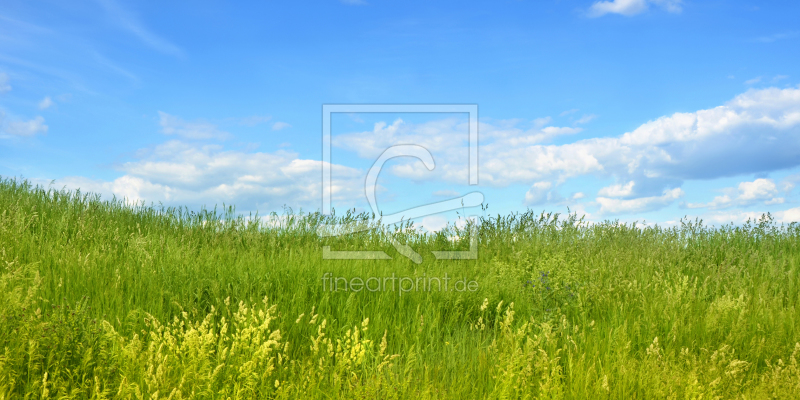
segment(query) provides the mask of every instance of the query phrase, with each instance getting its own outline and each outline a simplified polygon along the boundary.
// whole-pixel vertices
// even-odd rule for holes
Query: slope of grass
[[[482,218],[478,224],[479,254],[478,260],[435,260],[430,250],[466,250],[469,246],[469,230],[452,228],[430,236],[399,228],[393,234],[425,258],[419,265],[398,254],[383,231],[375,230],[342,237],[321,238],[315,230],[320,224],[370,220],[366,215],[323,216],[313,213],[269,216],[276,225],[237,216],[232,210],[195,212],[131,205],[83,194],[36,188],[25,182],[0,180],[0,398],[448,398],[676,398],[792,398],[800,393],[799,226],[777,226],[768,217],[739,227],[708,228],[696,220],[668,230],[615,223],[586,224],[572,216],[520,214]],[[447,291],[331,291],[324,274],[344,278],[453,278]],[[322,260],[322,246],[338,250],[385,250],[393,260]],[[453,288],[458,278],[478,283],[474,290]]]

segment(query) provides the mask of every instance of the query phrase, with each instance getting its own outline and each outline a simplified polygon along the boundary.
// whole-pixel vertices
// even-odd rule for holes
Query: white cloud
[[[50,97],[48,96],[47,95],[44,99],[39,102],[38,107],[41,110],[47,109],[47,108],[51,107],[54,103]]]
[[[656,210],[665,207],[684,195],[683,189],[675,188],[671,190],[665,190],[662,196],[645,197],[627,200],[607,198],[605,197],[597,197],[596,200],[601,206],[600,212],[604,214],[626,214],[644,212]]]
[[[45,123],[44,117],[38,116],[33,119],[25,121],[23,120],[16,120],[4,121],[4,113],[0,112],[0,126],[1,133],[14,136],[30,137],[40,133],[46,133],[49,128]]]
[[[385,122],[376,123],[371,131],[359,132],[339,135],[332,137],[332,144],[337,147],[355,151],[361,158],[374,159],[389,147],[400,142],[420,145],[432,152],[439,152],[456,147],[461,147],[468,142],[468,123],[454,118],[419,124],[408,123],[398,118],[390,125]]]
[[[721,211],[706,213],[697,217],[715,224],[741,224],[749,221],[759,221],[767,212],[763,211],[752,211],[732,210],[730,211]],[[795,222],[800,222],[800,207],[769,213],[777,223],[789,224]]]
[[[447,227],[448,223],[448,219],[442,216],[436,215],[431,215],[423,218],[419,226],[429,232],[437,232]]]
[[[747,206],[759,203],[767,205],[782,204],[786,199],[778,197],[779,191],[778,187],[774,181],[770,179],[759,178],[753,181],[740,183],[737,188],[729,188],[723,189],[724,195],[715,197],[710,203],[690,203],[686,204],[686,208],[698,208],[721,209],[736,206]]]
[[[538,136],[534,136],[538,139],[533,141],[538,142],[539,137],[545,138],[546,137],[553,137],[561,135],[566,135],[578,133],[582,131],[582,128],[566,127],[561,127],[549,126],[541,129],[541,132],[545,135]]]
[[[291,127],[291,125],[287,123],[283,122],[275,122],[272,126],[272,130],[274,131],[278,131],[283,129]]]
[[[739,198],[744,201],[762,200],[772,198],[777,192],[777,188],[774,182],[768,179],[757,179],[751,182],[741,182],[738,187],[740,194]]]
[[[216,126],[210,123],[201,121],[190,122],[169,114],[159,111],[160,120],[159,123],[164,134],[169,135],[175,135],[189,139],[203,140],[208,139],[227,139],[230,135],[226,132],[220,131]]]
[[[606,197],[625,197],[629,196],[633,194],[634,181],[631,181],[624,185],[620,184],[616,184],[611,186],[605,187],[599,190],[598,195]]]
[[[400,159],[400,164],[391,166],[389,170],[397,176],[417,180],[443,180],[460,184],[466,182],[466,168],[468,157],[468,121],[453,118],[417,124],[408,123],[399,118],[390,125],[384,122],[376,123],[371,131],[350,133],[334,136],[331,141],[335,147],[356,152],[361,158],[374,159],[391,146],[400,143],[420,145],[430,151],[434,157],[436,164],[435,171],[428,171],[417,159]],[[545,127],[534,127],[526,130],[508,125],[512,122],[501,121],[499,126],[481,122],[479,127],[482,142],[495,144],[481,147],[482,167],[496,165],[504,156],[498,152],[514,149],[528,149],[530,145],[548,141],[555,137],[574,134],[582,131],[582,128],[549,126]],[[490,176],[487,183],[503,185],[516,181],[524,181],[532,175],[526,174],[518,179],[508,176],[509,171],[501,171],[496,181]],[[526,157],[526,162],[536,158]]]
[[[608,14],[618,14],[626,16],[631,16],[639,14],[647,10],[649,2],[672,13],[680,13],[682,10],[682,0],[612,0],[610,1],[599,1],[594,3],[590,8],[588,14],[591,17],[599,17]]]
[[[779,221],[785,223],[800,222],[800,207],[796,207],[798,208],[794,208],[775,213]]]
[[[707,203],[689,203],[685,204],[686,207],[691,209],[698,208],[707,208],[716,209],[729,207],[734,204],[733,199],[728,195],[723,195],[721,196],[715,196],[711,202]]]
[[[610,1],[602,1],[594,3],[590,8],[589,15],[593,17],[597,17],[611,13],[629,16],[635,15],[645,11],[647,8],[647,4],[645,0],[614,0]]]
[[[9,83],[9,77],[6,73],[2,72],[0,72],[0,93],[6,92],[11,90],[12,88]]]
[[[218,146],[200,146],[177,141],[169,141],[140,154],[141,158],[118,166],[124,175],[112,181],[93,180],[79,177],[69,177],[57,180],[57,186],[65,185],[69,188],[100,193],[107,197],[125,198],[130,202],[141,201],[190,206],[235,204],[239,211],[263,210],[268,211],[278,210],[284,205],[316,210],[321,206],[321,161],[302,159],[295,153],[280,150],[272,153],[258,152],[226,151]],[[333,164],[333,204],[354,204],[362,199],[364,190],[363,173],[358,170]]]
[[[533,184],[527,192],[525,196],[525,205],[536,205],[545,203],[553,198],[554,194],[551,190],[553,186],[551,182],[541,181]]]
[[[800,166],[800,88],[767,88],[748,91],[717,107],[660,117],[645,123],[632,131],[615,137],[590,138],[559,145],[545,144],[553,137],[575,133],[577,128],[549,127],[522,129],[509,122],[480,124],[480,184],[498,188],[514,184],[531,185],[535,182],[551,182],[555,188],[571,178],[586,176],[613,178],[622,185],[633,182],[625,199],[661,197],[664,190],[678,188],[685,180],[708,179],[784,169]],[[439,181],[460,184],[467,182],[467,126],[464,120],[448,119],[413,125],[396,119],[393,124],[379,123],[372,131],[351,133],[333,137],[334,146],[356,152],[361,158],[374,159],[389,146],[400,143],[411,143],[425,146],[434,156],[437,167],[430,172],[417,160],[400,159],[387,170],[396,176],[409,179]],[[527,194],[528,201],[539,201],[538,192],[534,190]]]

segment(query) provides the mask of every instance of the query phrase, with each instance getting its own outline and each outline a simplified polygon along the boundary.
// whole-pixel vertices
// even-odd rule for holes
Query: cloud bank
[[[681,185],[688,180],[705,180],[780,170],[800,166],[800,88],[768,88],[748,91],[717,107],[686,113],[677,113],[648,121],[632,131],[613,137],[584,139],[564,144],[548,144],[554,140],[565,140],[582,128],[551,126],[519,127],[519,121],[480,124],[480,184],[490,186],[531,185],[525,196],[525,204],[540,204],[562,198],[552,190],[570,179],[585,176],[616,180],[617,184],[601,189],[596,200],[604,213],[633,213],[665,207],[682,197]],[[465,121],[448,119],[420,124],[411,124],[399,119],[390,124],[379,123],[370,131],[345,134],[333,138],[334,146],[352,151],[362,158],[375,158],[388,146],[398,143],[413,143],[423,145],[435,155],[437,165],[435,171],[429,171],[416,161],[401,162],[388,169],[396,176],[419,181],[440,181],[460,184],[466,181],[467,130]],[[749,198],[744,194],[736,204],[747,204]],[[780,203],[778,196],[767,200]],[[764,185],[761,180],[751,185]]]
[[[677,113],[653,119],[628,132],[613,137],[573,139],[575,134],[584,134],[583,127],[555,125],[549,117],[532,120],[489,120],[480,124],[480,185],[498,188],[521,186],[528,189],[519,194],[519,203],[530,206],[561,204],[602,217],[655,211],[677,203],[685,197],[683,182],[772,172],[800,166],[800,88],[749,90],[718,106],[687,113]],[[208,122],[186,120],[161,112],[159,123],[164,134],[180,137],[140,153],[138,159],[117,165],[123,176],[111,182],[93,181],[82,178],[65,178],[64,184],[136,200],[165,201],[177,204],[247,204],[256,209],[278,209],[284,204],[318,209],[320,202],[321,161],[304,158],[290,151],[252,152],[225,149],[222,145],[200,142],[223,139],[229,135]],[[396,159],[384,172],[411,181],[463,185],[467,182],[467,122],[456,117],[419,123],[398,120],[377,123],[371,129],[332,137],[333,146],[365,160],[374,160],[388,147],[402,142],[424,146],[435,156],[436,168],[431,172],[416,159]],[[789,194],[800,179],[790,178],[780,181],[764,178],[743,181],[705,202],[681,202],[685,209],[704,209],[715,218],[728,218],[736,207],[765,206],[791,203]],[[333,164],[334,198],[354,203],[363,200],[363,170]],[[592,193],[583,189],[566,197],[559,194],[566,182],[576,178],[588,178],[615,182]],[[4,129],[21,133],[47,131],[42,118],[19,124],[3,123]],[[458,192],[439,190],[437,195],[451,195]],[[787,211],[782,219],[795,215]]]

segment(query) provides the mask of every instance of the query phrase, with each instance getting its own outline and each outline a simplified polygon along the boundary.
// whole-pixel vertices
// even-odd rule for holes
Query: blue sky
[[[223,4],[216,2],[124,2],[113,1],[35,2],[10,0],[0,5],[0,175],[53,185],[142,201],[195,207],[234,203],[239,211],[281,211],[284,205],[311,211],[321,208],[322,104],[478,104],[480,119],[480,184],[472,187],[465,182],[467,133],[465,115],[337,114],[333,120],[334,207],[366,209],[364,179],[381,146],[414,143],[428,148],[438,165],[430,172],[416,159],[393,159],[380,176],[376,190],[380,208],[392,212],[477,191],[483,192],[491,214],[527,210],[576,211],[595,221],[613,219],[673,224],[683,216],[700,217],[711,223],[740,222],[769,211],[782,223],[800,220],[797,185],[800,181],[800,3],[779,1],[580,0],[463,2],[372,1],[262,2]],[[435,230],[454,213],[422,220],[424,226]]]

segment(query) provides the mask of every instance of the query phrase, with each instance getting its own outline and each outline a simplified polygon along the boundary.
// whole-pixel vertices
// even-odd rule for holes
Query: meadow
[[[373,223],[368,215],[349,212],[335,216],[296,212],[255,218],[242,217],[231,208],[199,211],[130,204],[89,194],[35,187],[24,181],[3,178],[0,182],[0,398],[113,398],[136,399],[228,398],[499,399],[759,399],[796,398],[800,390],[800,225],[778,225],[768,215],[740,226],[710,227],[695,219],[670,228],[610,222],[589,224],[574,215],[523,213],[504,216],[485,214],[477,224],[478,260],[435,260],[430,251],[469,249],[469,226],[424,235],[405,224],[388,233],[379,229],[338,237],[319,237],[318,225],[357,221]],[[329,290],[324,274],[345,279],[396,276],[416,278],[460,277],[478,284],[467,290]],[[335,250],[384,250],[392,260],[322,260],[323,245]],[[386,238],[389,233],[424,256],[420,265],[400,255]]]

